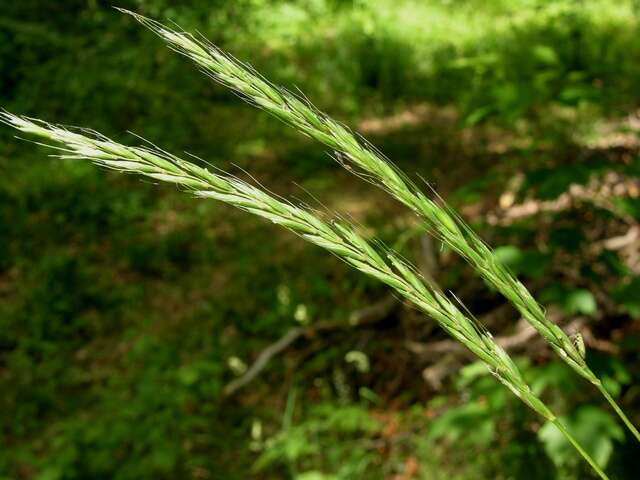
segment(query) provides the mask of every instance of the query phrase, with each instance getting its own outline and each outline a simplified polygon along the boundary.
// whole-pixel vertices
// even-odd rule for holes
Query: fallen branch
[[[602,245],[609,250],[619,250],[624,248],[640,240],[640,228],[636,225],[631,226],[626,234],[619,236],[613,237],[602,241]]]
[[[223,391],[223,396],[229,396],[249,383],[263,370],[271,359],[282,351],[304,334],[306,329],[299,326],[288,331],[285,335],[275,342],[270,345],[258,355],[257,359],[247,371],[240,377],[227,384]]]
[[[447,339],[430,342],[419,342],[409,341],[405,342],[405,346],[408,350],[424,359],[433,358],[438,359],[423,370],[422,375],[425,381],[436,391],[441,387],[443,379],[461,366],[460,357],[472,357],[466,349],[456,342]],[[536,337],[536,331],[522,319],[518,322],[515,332],[510,335],[501,336],[494,339],[501,347],[508,351],[523,349],[542,351],[545,347],[545,343]],[[567,326],[566,330],[572,334],[580,333],[586,345],[593,349],[613,354],[619,353],[619,347],[613,343],[606,340],[597,338],[587,324],[587,320],[582,317],[578,317]],[[559,320],[560,313],[555,311],[552,315],[555,321]]]
[[[452,340],[441,340],[425,343],[409,341],[405,343],[406,348],[415,354],[422,356],[440,356],[451,353],[468,355],[468,351],[463,346]],[[512,350],[527,343],[536,336],[536,332],[525,320],[519,320],[517,330],[513,335],[497,337],[495,339],[496,343],[506,350]]]
[[[319,322],[308,327],[295,327],[291,329],[282,337],[262,351],[251,366],[243,375],[227,384],[223,390],[223,395],[227,397],[232,395],[255,379],[274,357],[283,351],[301,337],[311,337],[322,331],[356,327],[376,323],[386,318],[398,301],[395,296],[389,295],[378,302],[353,312],[349,317],[348,322],[341,321],[329,322]]]

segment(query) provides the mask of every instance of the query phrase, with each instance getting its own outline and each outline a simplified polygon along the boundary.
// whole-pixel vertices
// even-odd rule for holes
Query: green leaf
[[[636,219],[640,219],[640,198],[631,198],[623,197],[621,198],[613,198],[612,200],[616,207],[621,210],[625,213],[632,216]]]
[[[464,443],[481,445],[486,444],[493,438],[495,431],[495,419],[493,413],[486,404],[474,401],[451,409],[432,421],[428,436],[429,439],[434,440],[441,438],[446,438],[453,442],[460,441]]]
[[[494,108],[486,105],[485,107],[481,107],[474,110],[465,118],[464,122],[466,126],[471,126],[475,125],[479,123],[491,114]]]
[[[295,480],[332,480],[336,478],[335,476],[331,475],[326,475],[319,471],[309,471],[295,476]]]
[[[588,100],[593,98],[594,94],[594,90],[587,86],[583,86],[577,85],[575,86],[569,86],[563,89],[560,94],[560,99],[564,102],[570,104],[575,104],[583,100]]]
[[[546,64],[551,65],[559,63],[559,59],[557,54],[555,50],[549,46],[543,45],[537,45],[532,48],[532,53],[534,57],[542,63]]]
[[[612,297],[625,308],[632,318],[640,318],[640,293],[640,276],[637,276],[627,283],[619,286],[614,290]]]
[[[460,371],[460,377],[456,383],[459,390],[471,384],[475,380],[480,377],[486,376],[490,373],[486,365],[482,362],[478,361],[479,362],[474,362],[464,367]]]
[[[506,245],[495,248],[494,253],[497,260],[504,265],[511,268],[516,265],[520,262],[523,256],[522,250],[518,247],[513,245]]]
[[[602,381],[606,390],[610,392],[613,397],[618,397],[621,392],[622,386],[630,384],[633,380],[632,375],[621,361],[614,356],[594,351],[590,353],[589,363],[595,373]]]
[[[564,310],[569,314],[577,314],[594,315],[597,311],[597,304],[593,294],[587,290],[579,289],[569,293],[563,305]]]
[[[541,301],[545,303],[553,303],[558,305],[562,308],[564,312],[570,315],[580,314],[589,315],[594,315],[597,311],[597,303],[592,293],[584,289],[571,289],[561,284],[553,284],[540,294]]]
[[[197,369],[192,366],[182,366],[178,371],[178,377],[181,383],[186,386],[190,386],[194,384],[198,381],[199,377],[199,373]]]
[[[561,388],[565,394],[570,394],[575,391],[577,387],[576,382],[576,378],[573,371],[563,362],[557,361],[552,361],[545,365],[532,369],[528,372],[531,377],[530,385],[535,395],[540,396],[548,387]]]
[[[537,251],[522,251],[519,247],[512,245],[500,246],[494,250],[495,258],[512,272],[516,275],[522,275],[533,278],[540,278],[544,273],[548,265],[549,260],[548,256]]]

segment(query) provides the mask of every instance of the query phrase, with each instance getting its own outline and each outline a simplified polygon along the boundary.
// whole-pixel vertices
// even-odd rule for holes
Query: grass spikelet
[[[636,438],[640,441],[640,433],[608,393],[601,382],[589,367],[580,351],[567,335],[546,316],[542,308],[522,283],[499,262],[493,252],[467,224],[441,199],[435,201],[427,196],[383,155],[367,142],[353,133],[346,127],[315,108],[311,103],[280,87],[273,85],[250,67],[240,62],[207,41],[186,32],[178,32],[156,21],[126,10],[118,9],[131,16],[161,37],[171,48],[194,61],[206,75],[237,93],[250,104],[257,106],[275,116],[301,133],[316,140],[337,152],[340,163],[351,171],[353,166],[358,169],[359,175],[382,188],[417,214],[425,223],[428,231],[469,262],[486,283],[503,294],[549,344],[562,360],[581,376],[596,386]]]
[[[494,376],[527,405],[548,421],[553,422],[604,480],[607,476],[581,447],[545,404],[534,395],[512,360],[487,332],[417,273],[416,269],[390,250],[383,256],[352,227],[344,223],[339,225],[326,222],[307,211],[277,198],[254,186],[225,174],[215,174],[160,150],[124,146],[98,134],[87,136],[65,130],[47,123],[13,115],[7,112],[0,112],[0,121],[23,132],[35,135],[44,141],[63,146],[73,158],[89,160],[97,165],[127,173],[134,173],[178,185],[200,197],[214,198],[246,211],[266,218],[332,253],[360,271],[377,279],[393,288],[398,293],[434,319],[447,333],[460,342],[483,361]]]

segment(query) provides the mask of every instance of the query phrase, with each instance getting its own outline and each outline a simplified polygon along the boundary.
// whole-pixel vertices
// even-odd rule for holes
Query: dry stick
[[[0,112],[0,121],[25,133],[34,135],[56,144],[61,144],[59,158],[90,160],[97,165],[122,172],[135,173],[183,187],[198,197],[216,199],[267,219],[286,228],[306,240],[327,250],[358,270],[385,283],[432,318],[452,337],[462,343],[482,361],[493,375],[528,406],[558,427],[602,479],[608,478],[589,455],[585,452],[552,412],[531,390],[513,361],[488,332],[461,311],[445,296],[421,277],[415,268],[405,262],[394,251],[379,252],[347,223],[328,223],[306,210],[279,199],[245,182],[224,173],[215,173],[155,148],[123,146],[97,133],[88,136],[37,120],[16,116],[7,112]]]
[[[640,434],[586,363],[581,349],[555,324],[547,318],[542,308],[522,283],[501,264],[492,251],[468,225],[445,203],[440,204],[429,198],[421,191],[380,153],[363,139],[353,134],[348,128],[319,111],[306,100],[270,83],[247,65],[243,64],[205,40],[184,32],[175,31],[156,21],[126,10],[118,9],[124,13],[131,15],[166,41],[171,48],[196,62],[204,73],[219,83],[238,93],[248,102],[272,114],[305,135],[311,137],[338,152],[338,158],[345,168],[352,170],[350,165],[357,167],[363,177],[382,188],[412,210],[426,222],[427,229],[434,235],[473,265],[486,282],[510,300],[520,313],[546,340],[561,358],[579,374],[595,385],[633,434],[640,442]]]
[[[230,396],[254,380],[254,379],[266,366],[273,357],[277,355],[299,338],[305,334],[305,329],[302,327],[295,327],[290,330],[282,337],[275,342],[271,344],[259,354],[256,360],[244,374],[230,382],[223,388],[223,396]]]
[[[291,329],[283,336],[268,346],[259,354],[254,362],[244,374],[227,384],[222,391],[225,396],[230,396],[253,381],[275,356],[282,352],[299,338],[311,336],[317,332],[364,325],[369,325],[385,318],[397,302],[396,297],[389,295],[376,303],[355,311],[349,317],[349,321],[318,322],[308,327],[295,327]]]
[[[511,351],[517,349],[521,351],[534,352],[539,352],[544,345],[534,339],[536,332],[524,319],[518,321],[515,332],[510,335],[495,337],[495,341],[506,351]],[[467,353],[456,342],[449,340],[438,340],[425,343],[414,341],[408,341],[404,343],[407,349],[418,355],[427,356],[432,356],[447,353]],[[584,333],[585,343],[595,349],[610,353],[617,353],[617,347],[609,342],[595,339],[593,334],[589,328],[585,325],[585,319],[579,318],[569,323],[569,330],[583,329]],[[488,316],[484,315],[479,320],[481,321]]]

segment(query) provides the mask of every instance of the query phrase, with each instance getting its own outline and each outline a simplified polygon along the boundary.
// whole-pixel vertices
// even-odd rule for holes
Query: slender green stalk
[[[586,452],[573,436],[571,434],[564,425],[559,419],[556,419],[552,422],[558,429],[580,453],[590,465],[597,474],[602,478],[607,478],[606,474],[605,474],[595,462]]]
[[[640,433],[636,428],[631,422],[606,389],[602,383],[598,383],[598,388],[602,394],[606,399],[619,416],[624,422],[627,427],[632,433],[639,442],[640,440]]]
[[[485,363],[491,373],[524,403],[550,422],[557,423],[557,418],[541,400],[531,391],[514,362],[486,330],[482,330],[473,319],[464,314],[455,304],[417,273],[416,269],[391,250],[381,252],[359,235],[353,227],[345,223],[328,223],[308,211],[281,200],[249,184],[226,174],[214,173],[162,151],[146,147],[126,147],[98,134],[88,136],[40,121],[0,112],[0,122],[58,145],[61,158],[89,160],[99,166],[127,173],[135,173],[181,186],[198,197],[216,199],[251,213],[268,219],[332,253],[358,270],[385,283],[432,318],[451,336],[460,342]],[[603,479],[608,479],[590,457],[565,430],[561,430],[578,451]]]
[[[339,153],[338,158],[344,167],[352,171],[351,165],[355,166],[360,174],[384,189],[424,220],[429,231],[470,263],[488,284],[502,293],[549,344],[560,357],[580,375],[592,383],[602,392],[602,383],[588,366],[581,351],[560,327],[547,318],[542,308],[523,284],[502,265],[493,252],[467,224],[449,207],[442,201],[438,202],[429,198],[379,152],[364,140],[353,133],[346,127],[318,110],[308,102],[280,87],[274,85],[263,78],[250,67],[236,60],[205,40],[184,32],[175,31],[158,22],[126,10],[120,10],[130,15],[164,39],[171,48],[193,60],[211,78],[238,93],[248,102],[272,114],[300,132],[324,144]],[[616,412],[639,440],[638,432],[611,397],[605,396]]]

